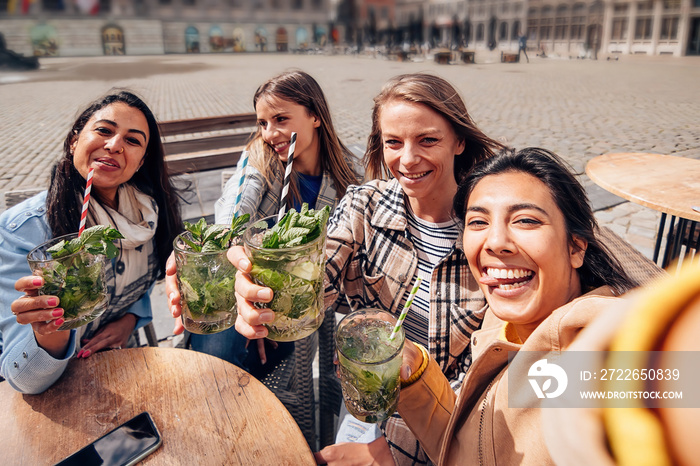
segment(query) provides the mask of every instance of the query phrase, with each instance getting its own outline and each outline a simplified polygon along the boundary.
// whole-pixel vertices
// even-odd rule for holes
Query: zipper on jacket
[[[484,426],[485,411],[489,393],[495,380],[492,380],[487,387],[485,393],[483,401],[482,399],[481,408],[479,426],[479,442],[478,451],[479,465],[484,465]]]

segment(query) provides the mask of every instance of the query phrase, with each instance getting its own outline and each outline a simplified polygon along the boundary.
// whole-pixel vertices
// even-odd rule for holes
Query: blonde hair
[[[255,108],[260,99],[272,97],[298,104],[306,108],[309,115],[317,117],[321,123],[317,130],[319,137],[321,171],[329,173],[334,183],[338,200],[344,195],[348,185],[358,183],[357,175],[348,161],[354,157],[350,151],[339,139],[334,128],[328,104],[320,86],[310,75],[302,71],[296,70],[283,73],[270,79],[260,86],[255,93],[253,103]],[[255,166],[263,175],[266,180],[273,180],[276,174],[284,173],[284,166],[272,148],[263,141],[261,128],[249,145],[251,165]],[[297,174],[293,171],[290,189],[292,199],[301,201],[299,192]]]
[[[374,106],[372,114],[372,127],[363,161],[365,166],[367,179],[386,178],[392,176],[384,161],[382,137],[379,119],[381,110],[389,101],[402,100],[425,105],[444,117],[453,129],[458,139],[466,144],[462,154],[455,155],[454,174],[458,184],[476,163],[489,157],[505,146],[485,135],[475,124],[469,115],[462,99],[454,87],[444,79],[430,74],[416,73],[396,76],[388,81],[374,100]]]

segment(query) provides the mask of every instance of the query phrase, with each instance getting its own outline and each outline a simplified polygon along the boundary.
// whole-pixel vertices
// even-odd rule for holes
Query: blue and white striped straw
[[[404,321],[415,296],[420,286],[421,278],[416,276],[416,280],[413,287],[410,292],[408,298],[393,330],[391,336],[390,334],[389,340],[393,341],[396,335],[400,329]]]
[[[238,163],[239,177],[235,200],[234,217],[235,219],[240,215],[239,210],[242,197],[242,187],[245,179],[247,163],[248,163],[248,151],[244,150]]]
[[[292,169],[294,153],[297,135],[294,131],[291,136],[291,140],[288,152],[287,164],[284,177],[280,208],[278,216],[278,223],[282,219],[286,211],[289,198],[290,184]]]

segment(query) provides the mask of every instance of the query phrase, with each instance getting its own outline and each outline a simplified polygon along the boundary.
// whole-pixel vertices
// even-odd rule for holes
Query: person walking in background
[[[520,59],[520,55],[522,51],[525,55],[527,61],[529,64],[529,59],[526,51],[527,47],[527,36],[528,35],[524,34],[519,37],[518,41],[519,47],[518,55],[518,59]]]

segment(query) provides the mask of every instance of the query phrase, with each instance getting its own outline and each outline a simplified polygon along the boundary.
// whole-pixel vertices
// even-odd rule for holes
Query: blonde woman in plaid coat
[[[502,145],[483,134],[473,123],[460,96],[450,84],[441,78],[426,74],[408,74],[389,80],[375,100],[372,129],[364,162],[368,179],[376,178],[364,186],[350,186],[329,222],[327,248],[326,305],[330,305],[343,293],[352,309],[378,307],[399,314],[416,276],[425,275],[424,297],[426,316],[422,326],[416,323],[414,337],[425,342],[429,353],[434,357],[457,391],[470,362],[469,349],[470,335],[481,323],[485,301],[476,281],[470,273],[460,240],[463,223],[452,213],[452,203],[458,184],[476,162],[492,155]],[[396,417],[381,425],[382,435],[368,443],[341,443],[327,447],[316,455],[321,464],[353,464],[357,462],[380,464],[427,464],[428,459],[400,418]],[[268,331],[261,325],[272,311],[252,307],[252,301],[268,302],[272,291],[255,285],[242,273],[238,273],[236,286],[239,297],[239,318],[236,324],[238,331],[249,338],[263,338]],[[454,243],[442,250],[443,254],[426,267],[421,261],[422,249],[427,243],[418,236],[434,229],[441,240],[454,237]],[[233,248],[229,256],[243,273],[251,267],[241,249]],[[443,238],[440,231],[443,227],[458,234],[447,233]]]

